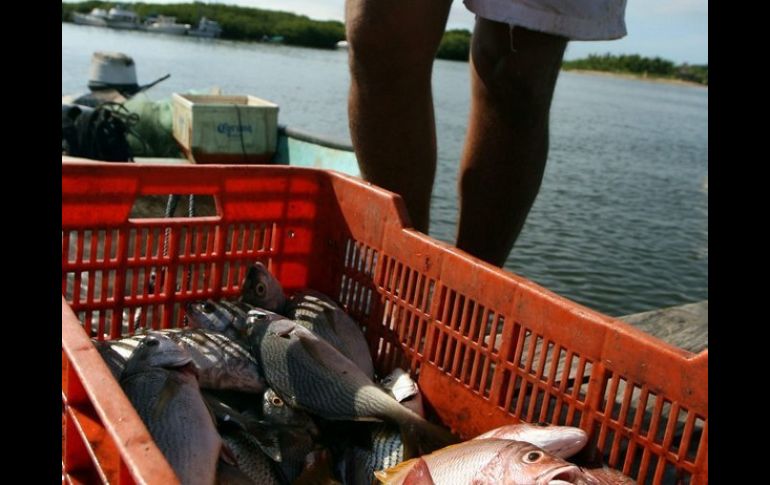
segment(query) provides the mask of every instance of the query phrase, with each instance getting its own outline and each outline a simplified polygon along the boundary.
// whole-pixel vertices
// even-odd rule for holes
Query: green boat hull
[[[279,127],[276,155],[273,159],[273,163],[278,164],[338,171],[347,174],[360,177],[358,163],[353,148],[345,143],[287,127]]]

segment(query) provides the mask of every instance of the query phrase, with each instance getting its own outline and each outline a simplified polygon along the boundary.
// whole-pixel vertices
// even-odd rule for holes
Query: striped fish
[[[302,290],[295,293],[288,299],[284,296],[284,291],[279,281],[260,261],[250,267],[241,288],[240,301],[277,313],[297,322],[323,339],[358,366],[371,379],[374,375],[374,368],[369,348],[360,326],[338,305],[329,297],[320,292],[310,289]]]
[[[156,332],[166,336],[190,353],[199,375],[199,380],[201,388],[236,390],[246,392],[261,393],[266,387],[264,378],[261,373],[257,362],[243,345],[218,332],[201,329],[164,329]],[[119,378],[128,360],[144,337],[144,334],[116,340],[99,342],[94,340],[95,345],[107,363],[114,376]]]
[[[209,299],[205,301],[190,302],[185,307],[188,323],[191,328],[200,328],[218,332],[223,334],[234,340],[243,341],[245,333],[247,318],[252,315],[259,320],[268,320],[270,315],[279,316],[262,310],[244,302],[222,300],[217,302]]]

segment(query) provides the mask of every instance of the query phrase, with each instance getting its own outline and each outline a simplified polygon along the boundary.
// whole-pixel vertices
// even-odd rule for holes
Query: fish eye
[[[272,396],[270,400],[272,405],[279,407],[283,406],[284,402],[283,401],[280,397],[276,396]]]
[[[260,282],[256,284],[256,292],[257,296],[264,296],[266,292],[266,286],[264,283]]]
[[[247,317],[252,318],[258,320],[264,320],[268,318],[267,314],[261,311],[254,309],[248,311]]]
[[[146,344],[147,346],[152,347],[158,346],[160,343],[157,339],[151,338],[153,339],[147,339]]]
[[[215,307],[212,303],[208,302],[207,302],[205,303],[204,303],[202,308],[205,313],[212,313],[215,311]]]
[[[543,453],[539,451],[533,451],[529,453],[524,457],[524,461],[527,463],[534,463],[538,461],[543,457]]]

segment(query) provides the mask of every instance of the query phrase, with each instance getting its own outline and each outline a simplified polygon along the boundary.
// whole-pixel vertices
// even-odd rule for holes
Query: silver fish
[[[351,484],[370,484],[374,479],[374,472],[384,470],[398,464],[404,460],[404,448],[402,439],[398,428],[389,423],[382,423],[372,427],[370,431],[370,447],[364,448],[356,446],[347,454],[349,459],[347,465],[351,470],[352,476],[347,476]],[[396,368],[387,376],[381,380],[380,384],[385,391],[407,408],[419,415],[425,417],[420,393],[417,384],[406,371]]]
[[[286,303],[286,298],[282,286],[275,276],[268,270],[264,264],[260,262],[255,262],[248,270],[241,288],[239,300],[241,301],[272,312],[283,314]]]
[[[209,391],[201,391],[202,395],[209,409],[215,418],[220,431],[233,429],[249,433],[256,441],[261,450],[274,461],[281,461],[281,455],[279,439],[276,430],[268,423],[260,421],[238,411]]]
[[[393,468],[374,474],[384,484],[412,484],[463,485],[467,484],[490,485],[504,484],[513,485],[563,485],[572,484],[584,479],[585,475],[578,467],[548,453],[532,444],[509,440],[486,439],[468,441],[447,447],[430,454],[404,462]]]
[[[264,454],[256,438],[247,432],[242,430],[228,430],[222,432],[222,439],[230,454],[235,459],[237,468],[247,476],[255,483],[262,484],[279,484],[283,483],[282,477],[275,467],[274,463],[268,456]]]
[[[371,378],[374,376],[374,368],[369,348],[360,326],[347,315],[332,299],[320,292],[309,289],[298,291],[290,299],[286,299],[282,286],[275,276],[261,263],[257,262],[250,267],[241,289],[240,301],[283,315],[289,319],[296,321],[322,338],[359,366],[363,372]]]
[[[155,332],[165,335],[188,351],[198,371],[200,386],[204,388],[217,389],[230,389],[246,392],[261,393],[266,386],[257,362],[243,345],[215,331],[200,329],[166,329]],[[129,359],[142,340],[142,334],[121,339],[99,343],[97,347],[114,374],[121,374],[121,356],[124,362]]]
[[[185,309],[188,319],[188,323],[191,328],[200,328],[220,332],[232,339],[237,340],[243,337],[248,311],[252,309],[252,306],[239,302],[229,302],[224,300],[217,302],[210,300],[202,301],[190,302],[185,305]]]
[[[268,388],[262,396],[262,419],[273,426],[279,439],[282,459],[278,465],[287,481],[293,483],[301,474],[305,465],[305,457],[313,451],[316,445],[316,440],[320,432],[317,426],[310,416],[302,410],[293,408],[285,402],[272,388]]]
[[[403,441],[398,428],[389,423],[378,423],[371,428],[371,450],[358,447],[354,447],[352,453],[355,460],[350,464],[354,475],[351,479],[352,484],[371,484],[375,478],[374,473],[393,467],[404,461],[404,450]]]
[[[324,340],[297,323],[289,320],[277,320],[266,326],[253,326],[249,328],[251,349],[258,356],[266,378],[272,388],[290,405],[331,420],[384,420],[397,424],[408,443],[408,449],[423,452],[441,447],[456,441],[448,431],[427,421],[418,415],[400,405],[395,399],[380,388],[352,362]]]
[[[349,316],[329,297],[319,292],[312,290],[304,290],[294,294],[288,301],[284,312],[288,318],[294,320],[315,333],[328,342],[357,365],[371,379],[374,375],[374,368],[370,351],[363,333],[359,325]]]
[[[290,483],[303,471],[306,455],[315,448],[315,440],[319,434],[319,430],[310,416],[302,410],[290,408],[272,389],[267,388],[259,400],[254,395],[229,391],[204,391],[203,395],[218,420],[220,431],[235,430],[248,431],[264,454],[276,462],[274,468],[280,471],[283,477]]]
[[[299,409],[295,409],[285,403],[283,399],[271,388],[267,388],[263,395],[262,402],[262,415],[264,420],[275,425],[288,426],[304,429],[306,433],[315,436],[318,434],[318,429],[309,415]]]
[[[421,393],[417,384],[407,372],[399,368],[395,368],[391,373],[380,381],[381,386],[398,401],[403,405],[414,412],[424,417],[424,410]]]
[[[143,339],[126,365],[120,383],[157,445],[183,484],[195,485],[200,484],[210,485],[214,483],[218,459],[222,442],[209,412],[201,396],[190,354],[160,332],[150,332]]]
[[[487,439],[491,438],[504,439],[527,442],[539,447],[551,454],[560,458],[568,458],[574,455],[584,448],[588,440],[587,433],[578,427],[552,425],[545,423],[530,424],[526,423],[516,423],[518,424],[506,425],[488,431],[472,439]]]

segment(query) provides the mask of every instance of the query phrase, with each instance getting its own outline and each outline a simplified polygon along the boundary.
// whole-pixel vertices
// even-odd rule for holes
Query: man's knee
[[[429,80],[433,62],[442,36],[449,3],[442,7],[443,1],[431,0],[408,0],[408,3],[393,1],[384,1],[348,0],[346,15],[346,31],[350,60],[351,75],[355,78],[364,80],[368,83],[396,83]]]
[[[506,116],[517,122],[537,123],[547,118],[555,84],[567,40],[565,38],[516,27],[512,29],[507,25],[482,19],[478,19],[474,35],[472,50],[472,67],[483,87],[483,93],[490,101],[501,109]]]
[[[395,42],[388,36],[379,36],[375,34],[366,32],[360,32],[348,37],[351,75],[358,80],[363,80],[369,83],[380,83],[390,85],[419,81],[424,82],[429,80],[435,51],[420,45],[410,45],[402,41]]]

